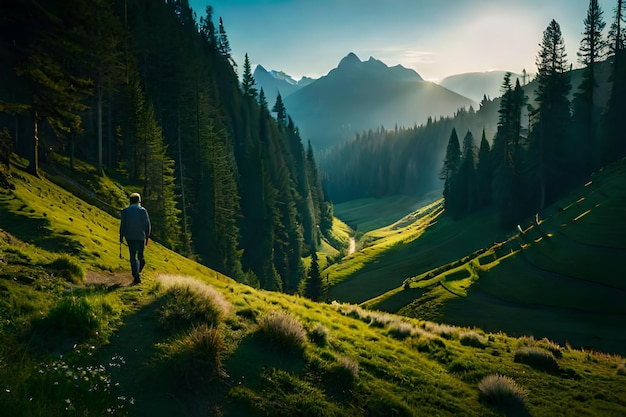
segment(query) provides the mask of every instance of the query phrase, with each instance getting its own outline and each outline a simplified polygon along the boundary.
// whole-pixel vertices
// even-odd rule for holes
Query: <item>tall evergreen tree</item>
[[[308,298],[314,301],[319,301],[324,299],[326,291],[320,270],[316,252],[314,247],[311,252],[311,262],[308,270],[305,291],[304,295]]]
[[[523,171],[523,156],[521,143],[521,116],[525,99],[524,93],[518,79],[513,89],[511,82],[511,73],[506,73],[504,79],[502,87],[503,94],[499,111],[498,129],[496,134],[491,152],[491,160],[493,172],[492,185],[492,199],[498,211],[501,225],[508,227],[522,216],[526,209],[525,192],[522,179]]]
[[[493,173],[493,167],[491,155],[491,148],[486,136],[485,130],[483,129],[478,153],[477,174],[477,183],[478,205],[480,207],[488,206],[491,202],[491,184]]]
[[[623,118],[626,113],[626,0],[618,0],[614,18],[609,35],[610,51],[613,61],[611,78],[612,84],[608,107],[604,115],[603,125],[604,135],[604,143],[606,143],[606,148],[603,159],[606,163],[622,157],[626,155],[626,143],[623,132]]]
[[[461,161],[461,149],[457,133],[454,127],[450,135],[442,168],[440,173],[440,177],[444,182],[443,196],[445,200],[446,207],[450,206],[455,207],[455,201],[454,178],[459,168]]]
[[[252,74],[250,61],[246,52],[243,66],[242,85],[243,95],[254,99],[257,95],[257,90],[254,86],[256,82]]]
[[[568,141],[568,127],[570,120],[570,115],[568,95],[571,88],[569,78],[569,66],[567,62],[564,41],[561,34],[560,25],[553,19],[544,32],[540,50],[537,58],[538,76],[538,86],[536,91],[538,108],[534,116],[532,130],[531,155],[532,161],[531,166],[536,178],[537,190],[537,209],[541,209],[556,198],[561,192],[571,184],[571,145]]]
[[[600,110],[595,101],[595,92],[598,86],[596,78],[596,64],[605,58],[607,44],[602,34],[605,24],[602,17],[603,12],[599,5],[597,0],[590,0],[588,12],[584,22],[585,28],[578,53],[579,62],[585,66],[582,81],[572,103],[573,110],[572,125],[572,136],[573,142],[572,146],[575,150],[573,154],[573,163],[577,177],[583,178],[593,170],[598,168],[600,163],[600,148],[596,133]]]
[[[222,16],[219,19],[219,24],[217,36],[217,45],[218,51],[223,59],[231,66],[233,70],[236,69],[237,65],[233,59],[231,55],[231,49],[230,45],[223,22]]]
[[[287,116],[286,109],[283,102],[280,92],[277,96],[276,101],[272,109],[272,112],[274,112],[278,115],[276,117],[278,122],[282,124],[286,124],[287,120]]]
[[[29,109],[27,118],[32,127],[28,137],[30,144],[27,157],[30,161],[29,170],[38,176],[39,164],[39,133],[41,129],[40,121],[46,121],[58,139],[62,139],[83,132],[83,125],[81,115],[87,108],[84,102],[91,88],[91,81],[80,69],[75,60],[76,56],[85,53],[82,43],[85,38],[83,30],[74,31],[76,25],[81,27],[81,13],[84,9],[82,2],[53,0],[45,3],[29,0],[22,2],[2,5],[0,11],[10,26],[9,31],[11,37],[14,63],[13,67],[20,83],[14,93],[16,100],[14,109]]]
[[[608,35],[608,40],[609,56],[615,56],[619,50],[620,51],[626,49],[626,0],[617,0],[617,4],[615,8],[615,14]]]
[[[474,211],[478,205],[476,177],[476,163],[477,153],[472,133],[469,130],[463,138],[462,157],[457,174],[455,176],[456,189],[459,194],[459,215],[466,215]]]

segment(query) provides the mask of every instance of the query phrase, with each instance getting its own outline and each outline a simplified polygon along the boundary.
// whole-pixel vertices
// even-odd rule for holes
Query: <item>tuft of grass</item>
[[[516,350],[514,354],[514,361],[518,363],[522,363],[530,366],[536,369],[549,372],[554,372],[558,370],[559,366],[553,354],[543,349],[534,347],[523,347]]]
[[[524,409],[527,392],[521,387],[510,377],[497,374],[493,374],[485,377],[478,383],[478,387],[481,393],[481,397],[491,404],[495,406],[502,411],[505,415],[514,414]]]
[[[330,367],[326,376],[329,382],[342,390],[350,389],[355,385],[359,375],[359,363],[345,356],[340,356],[337,360],[337,362]]]
[[[77,284],[81,284],[84,282],[84,278],[85,274],[83,268],[68,255],[61,255],[49,264],[47,268],[55,271],[66,280],[72,283]]]
[[[456,334],[458,333],[459,329],[454,326],[449,325],[445,324],[439,324],[431,322],[426,322],[424,326],[426,330],[445,339],[453,339]]]
[[[480,348],[484,348],[487,344],[485,337],[474,331],[469,331],[465,332],[461,332],[459,335],[459,340],[462,345],[466,346],[470,346]]]
[[[208,381],[226,375],[223,369],[222,360],[225,354],[226,347],[222,333],[220,329],[204,324],[193,327],[183,335],[159,346],[164,358],[175,371],[183,384],[188,387],[193,387],[199,382]]]
[[[303,348],[306,342],[306,332],[302,324],[296,318],[283,311],[277,310],[273,310],[260,317],[258,330],[260,334],[275,344],[284,348],[295,348],[299,349]]]
[[[384,328],[396,319],[392,316],[388,314],[384,313],[374,312],[369,312],[366,316],[369,320],[370,326],[377,328]]]
[[[36,327],[40,327],[46,333],[54,335],[64,335],[84,338],[91,336],[101,327],[97,316],[85,297],[80,296],[70,295],[61,298],[57,304],[52,308],[48,314]]]
[[[400,340],[406,339],[406,338],[411,336],[414,332],[414,326],[409,323],[398,320],[396,320],[389,325],[388,333],[393,337]]]
[[[321,347],[327,346],[328,342],[328,336],[329,332],[327,328],[318,322],[314,327],[309,334],[309,338],[310,338],[312,342]]]
[[[167,275],[158,277],[157,283],[166,288],[162,300],[162,305],[159,310],[159,324],[168,330],[175,330],[201,324],[218,325],[230,311],[232,307],[222,294],[211,286],[191,278]]]

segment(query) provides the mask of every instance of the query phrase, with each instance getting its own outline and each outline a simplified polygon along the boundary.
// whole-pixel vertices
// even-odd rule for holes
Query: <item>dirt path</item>
[[[349,242],[349,249],[348,254],[351,254],[355,252],[356,248],[356,242],[354,237],[350,237]]]
[[[113,273],[101,271],[87,271],[85,277],[85,285],[95,285],[118,286],[128,286],[132,285],[133,280],[132,276],[130,272],[115,272]]]

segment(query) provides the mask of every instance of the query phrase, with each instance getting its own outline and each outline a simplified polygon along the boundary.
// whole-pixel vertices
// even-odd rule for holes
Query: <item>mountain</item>
[[[507,71],[486,71],[484,72],[476,72],[460,74],[447,77],[441,80],[438,84],[450,90],[467,97],[477,102],[481,101],[485,95],[489,98],[493,98],[501,96],[501,87],[504,77]],[[525,83],[522,75],[513,73],[511,78],[514,85],[516,77],[520,79],[520,84],[525,85],[528,81],[528,75]]]
[[[287,74],[285,72],[273,70],[268,71],[261,65],[257,65],[254,71],[253,76],[257,84],[257,88],[259,89],[263,88],[269,107],[271,108],[275,102],[279,91],[283,99],[303,87],[313,82],[314,79],[307,77],[303,77],[301,80],[297,81]]]
[[[287,111],[298,126],[304,140],[310,140],[318,150],[330,147],[365,130],[396,126],[411,126],[428,122],[428,118],[452,115],[460,108],[476,104],[471,100],[434,83],[423,80],[417,72],[399,65],[391,67],[372,57],[363,62],[354,53],[350,53],[340,61],[339,65],[325,76],[289,95],[285,100]]]

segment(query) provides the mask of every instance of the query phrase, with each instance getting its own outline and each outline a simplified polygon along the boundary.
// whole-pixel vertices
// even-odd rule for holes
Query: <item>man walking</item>
[[[131,271],[134,279],[132,284],[138,284],[141,282],[140,273],[145,265],[144,248],[147,244],[151,233],[151,226],[147,210],[141,206],[141,198],[139,193],[132,193],[129,198],[130,202],[129,206],[121,211],[120,235],[120,245],[125,237],[129,250]]]

